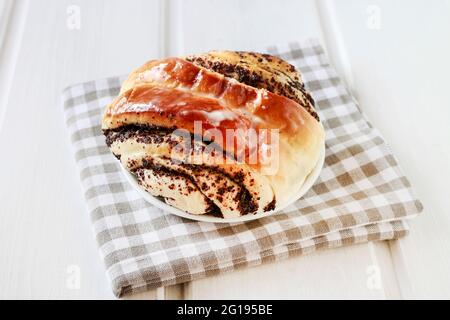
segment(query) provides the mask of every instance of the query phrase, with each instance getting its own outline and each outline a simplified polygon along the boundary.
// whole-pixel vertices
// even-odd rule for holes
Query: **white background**
[[[0,0],[0,298],[113,298],[94,240],[64,122],[60,100],[60,89],[74,83],[126,73],[150,58],[216,49],[251,49],[314,37],[321,39],[331,60],[368,117],[388,141],[425,208],[424,213],[411,223],[411,235],[398,241],[365,244],[320,252],[292,259],[141,294],[131,298],[375,298],[450,298],[450,93],[448,76],[450,72],[450,1],[328,0],[249,0],[245,1],[229,0],[121,0]],[[80,9],[81,29],[72,30],[66,26],[73,5]],[[80,277],[79,289],[74,278],[78,269]]]

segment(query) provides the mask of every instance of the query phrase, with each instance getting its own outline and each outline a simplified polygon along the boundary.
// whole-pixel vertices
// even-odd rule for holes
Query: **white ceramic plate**
[[[169,213],[185,218],[198,221],[218,223],[236,223],[254,220],[265,217],[282,210],[292,204],[303,196],[313,185],[319,176],[324,163],[325,155],[325,145],[320,154],[318,163],[313,170],[307,177],[295,197],[284,206],[273,210],[272,211],[246,215],[240,217],[227,219],[206,215],[193,215],[169,205],[162,200],[153,196],[142,188],[138,183],[137,179],[127,170],[122,166],[123,171],[128,181],[144,199],[153,205]]]

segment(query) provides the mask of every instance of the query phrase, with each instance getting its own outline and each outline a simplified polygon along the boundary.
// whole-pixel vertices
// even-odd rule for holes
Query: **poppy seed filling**
[[[207,207],[205,214],[207,214],[219,217],[223,217],[221,210],[205,193],[210,188],[204,185],[200,185],[193,177],[186,173],[157,163],[150,156],[142,159],[141,164],[134,168],[130,169],[131,173],[136,177],[141,187],[145,178],[145,170],[151,170],[156,176],[164,176],[170,178],[184,179],[194,186],[195,190],[188,189],[183,191],[188,193],[196,191],[201,192],[204,196]],[[116,142],[124,142],[129,139],[133,139],[139,143],[148,144],[159,144],[163,142],[171,143],[170,135],[175,128],[165,128],[153,126],[141,125],[127,125],[114,129],[108,129],[103,131],[106,138],[106,143],[109,147]],[[203,174],[208,177],[211,176],[220,177],[216,180],[227,179],[237,186],[239,190],[233,198],[241,215],[254,214],[258,209],[258,205],[243,182],[243,178],[239,173],[232,175],[217,167],[198,164],[181,163],[180,166],[196,174]],[[222,187],[221,181],[213,181],[212,184],[217,183],[218,188],[215,195],[216,199],[221,199],[229,191],[227,187]],[[274,198],[268,205],[264,207],[264,212],[274,210],[276,201]],[[120,155],[115,155],[120,161]],[[171,160],[165,157],[165,160],[169,161]]]

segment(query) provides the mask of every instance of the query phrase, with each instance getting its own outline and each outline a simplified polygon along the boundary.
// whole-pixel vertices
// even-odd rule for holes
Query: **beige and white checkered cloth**
[[[402,173],[393,155],[378,131],[368,123],[326,59],[323,49],[317,41],[309,40],[301,44],[291,44],[285,47],[270,48],[268,52],[281,56],[301,70],[307,86],[314,98],[327,135],[325,164],[319,179],[311,190],[300,200],[282,213],[247,223],[230,225],[195,222],[166,213],[144,201],[128,183],[121,171],[119,162],[112,156],[105,143],[100,127],[101,115],[104,108],[118,93],[123,76],[94,81],[69,87],[63,93],[66,120],[96,238],[115,294],[119,296],[161,286],[176,284],[249,266],[282,259],[316,250],[375,240],[397,239],[409,232],[405,220],[422,211],[422,205],[412,194],[408,180]]]

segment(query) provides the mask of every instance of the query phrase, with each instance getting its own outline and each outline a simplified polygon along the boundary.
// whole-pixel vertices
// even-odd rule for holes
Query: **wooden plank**
[[[354,89],[363,110],[388,141],[425,208],[424,213],[411,223],[411,232],[408,237],[391,243],[392,257],[402,296],[406,298],[450,298],[450,290],[450,216],[447,211],[450,205],[447,182],[450,178],[450,150],[448,140],[450,136],[450,98],[447,75],[450,71],[448,59],[450,52],[450,43],[446,41],[450,27],[448,16],[450,9],[449,2],[390,1],[384,0],[336,2],[337,15],[351,66]]]
[[[0,250],[2,254],[0,266],[0,298],[114,298],[96,248],[63,118],[60,96],[61,89],[70,84],[125,73],[146,60],[159,54],[159,3],[155,1],[136,0],[128,1],[99,1],[77,0],[51,1],[30,1],[23,34],[17,56],[17,62],[10,86],[8,102],[0,135],[0,142],[3,151],[0,160],[0,190],[2,222],[0,226]],[[80,29],[70,29],[67,24],[69,15],[80,12]],[[156,291],[147,294],[146,298],[156,298]],[[79,274],[79,287],[76,279]]]
[[[197,52],[208,51],[213,49],[246,50],[264,49],[267,45],[281,44],[309,37],[317,37],[322,38],[321,29],[317,17],[316,8],[313,0],[304,0],[300,1],[284,0],[277,1],[259,0],[244,1],[232,0],[225,1],[217,0],[171,0],[169,5],[171,12],[169,54],[183,54]]]
[[[189,283],[186,287],[186,296],[190,299],[375,299],[398,298],[398,291],[392,278],[393,272],[389,254],[382,242],[374,244],[365,244],[317,252],[310,255],[302,256],[275,263],[267,264],[253,268],[249,268],[218,276]]]

